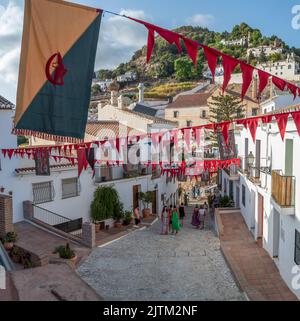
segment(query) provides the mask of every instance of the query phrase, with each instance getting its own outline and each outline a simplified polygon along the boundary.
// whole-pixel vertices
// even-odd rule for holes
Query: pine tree
[[[232,121],[232,120],[244,117],[244,105],[241,104],[240,98],[227,94],[223,94],[225,95],[213,96],[211,98],[212,102],[209,102],[211,122],[215,123],[218,122]],[[218,147],[218,141],[216,133],[210,132],[210,140],[213,147]]]
[[[227,94],[223,94],[225,95],[213,96],[211,98],[212,102],[209,102],[210,111],[211,119],[212,122],[216,122],[231,121],[238,118],[243,118],[244,116],[244,105],[241,104],[241,102],[240,98]]]

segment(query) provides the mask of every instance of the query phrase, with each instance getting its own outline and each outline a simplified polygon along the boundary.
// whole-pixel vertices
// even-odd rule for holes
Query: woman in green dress
[[[180,231],[181,226],[179,218],[179,214],[176,206],[175,206],[172,212],[172,233],[173,235],[175,231],[175,234],[178,234],[179,229]]]

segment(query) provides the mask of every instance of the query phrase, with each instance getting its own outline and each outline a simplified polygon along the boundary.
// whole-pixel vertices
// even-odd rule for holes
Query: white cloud
[[[95,69],[110,69],[115,67],[120,63],[128,61],[136,50],[140,49],[144,45],[146,44],[147,36],[147,31],[145,27],[131,20],[118,16],[112,16],[108,14],[105,14],[101,25]],[[122,9],[119,14],[130,16],[142,20],[146,18],[144,11],[137,10]]]
[[[147,31],[145,27],[122,17],[105,14],[102,21],[100,31],[98,47],[96,58],[95,69],[106,68],[113,68],[122,62],[128,61],[136,50],[140,49],[146,43],[147,37]],[[20,54],[21,40],[23,20],[23,5],[17,0],[9,0],[6,6],[0,5],[0,94],[15,103],[18,74],[18,69]],[[145,13],[140,10],[123,9],[119,13],[141,19],[146,19]]]
[[[213,15],[207,14],[196,14],[191,17],[189,17],[186,21],[189,25],[196,26],[205,27],[209,27],[213,25],[215,21],[215,17]]]

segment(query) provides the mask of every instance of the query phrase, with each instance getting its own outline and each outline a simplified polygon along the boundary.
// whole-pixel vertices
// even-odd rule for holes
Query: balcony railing
[[[276,203],[282,207],[294,207],[295,205],[295,177],[293,176],[286,176],[282,175],[282,171],[278,170],[273,170],[272,173],[272,196]]]

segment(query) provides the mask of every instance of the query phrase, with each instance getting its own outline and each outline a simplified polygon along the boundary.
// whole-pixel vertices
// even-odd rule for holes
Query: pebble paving
[[[87,282],[100,295],[106,300],[113,300],[128,301],[132,300],[143,301],[190,300],[199,301],[235,301],[245,300],[245,296],[240,292],[226,263],[221,253],[219,240],[212,228],[211,219],[207,218],[204,230],[197,230],[190,224],[191,214],[189,213],[184,223],[184,227],[177,236],[170,235],[166,236],[160,236],[160,221],[145,230],[139,230],[102,248],[96,248],[85,262],[78,268],[77,272],[83,280]]]

